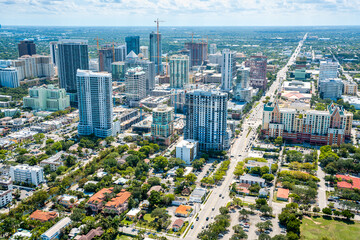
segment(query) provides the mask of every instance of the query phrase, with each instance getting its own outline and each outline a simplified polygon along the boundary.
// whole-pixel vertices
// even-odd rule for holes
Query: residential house
[[[289,189],[279,188],[277,192],[277,200],[286,201],[288,201],[289,195],[289,191],[290,193]]]
[[[159,192],[163,190],[161,186],[159,185],[155,185],[157,186],[152,186],[147,193],[148,196],[150,196],[151,192],[154,191]]]
[[[176,219],[172,225],[172,228],[174,232],[178,232],[184,225],[184,221],[181,219]]]
[[[35,210],[30,216],[30,219],[33,220],[37,220],[41,222],[46,222],[52,220],[53,220],[58,217],[58,213],[56,212],[47,212],[39,210]]]
[[[130,210],[126,215],[126,217],[127,219],[132,221],[133,220],[137,217],[138,213],[142,210],[138,208],[134,208]]]
[[[96,237],[100,237],[104,232],[101,227],[99,227],[95,229],[91,229],[86,235],[83,235],[76,239],[81,240],[90,240]]]
[[[41,235],[41,239],[44,240],[51,240],[60,238],[61,233],[64,228],[71,224],[71,220],[69,217],[65,217],[59,221],[53,226],[44,233]]]

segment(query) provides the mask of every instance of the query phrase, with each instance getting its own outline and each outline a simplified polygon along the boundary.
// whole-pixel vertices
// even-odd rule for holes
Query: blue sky
[[[154,19],[158,17],[166,21],[161,25],[168,26],[259,26],[334,25],[360,25],[360,0],[75,0],[0,0],[0,24],[7,25],[39,25],[62,26],[152,26]]]

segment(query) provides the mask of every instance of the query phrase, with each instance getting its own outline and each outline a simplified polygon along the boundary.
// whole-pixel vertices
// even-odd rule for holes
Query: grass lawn
[[[323,237],[327,237],[328,239],[337,240],[355,240],[359,239],[360,227],[360,223],[354,222],[347,222],[334,220],[330,220],[319,217],[309,219],[304,217],[302,221],[301,228],[301,240],[317,240]]]
[[[121,221],[124,226],[128,225],[129,226],[133,224],[133,221],[130,221],[126,219],[125,219]]]
[[[130,240],[135,239],[129,236],[123,235],[122,235],[118,235],[116,239],[117,240]]]
[[[143,220],[145,220],[149,223],[153,221],[154,221],[155,218],[153,218],[152,219],[151,214],[145,214],[143,218],[145,219]]]

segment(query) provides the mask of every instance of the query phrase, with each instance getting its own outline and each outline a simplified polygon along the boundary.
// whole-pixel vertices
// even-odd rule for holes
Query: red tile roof
[[[180,205],[176,210],[175,213],[178,214],[187,215],[192,208],[189,206],[184,205]]]
[[[108,207],[118,207],[122,205],[130,198],[131,194],[132,193],[128,192],[124,189],[122,189],[120,193],[117,194],[117,197],[116,197],[112,199],[108,202],[107,202],[105,206]]]
[[[360,189],[360,178],[354,177],[348,175],[344,175],[338,174],[335,176],[339,179],[341,179],[341,181],[337,182],[337,187],[340,188],[355,189],[353,188]],[[352,180],[352,183],[347,182],[350,180]]]
[[[56,212],[46,212],[39,210],[37,210],[30,215],[30,219],[37,220],[44,222],[55,219],[58,215],[58,213]]]
[[[277,194],[277,198],[288,199],[289,193],[289,189],[279,188]]]
[[[175,220],[172,226],[173,228],[177,227],[175,228],[179,228],[183,226],[184,222],[182,219],[179,219]]]
[[[114,188],[104,188],[102,189],[95,194],[89,199],[87,203],[93,204],[97,204],[103,202],[105,199],[105,193],[110,193],[108,194],[112,193],[113,189]]]

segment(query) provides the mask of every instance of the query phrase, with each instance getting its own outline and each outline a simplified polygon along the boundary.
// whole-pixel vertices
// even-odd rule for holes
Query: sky
[[[163,26],[307,26],[360,25],[360,0],[75,0],[0,0],[0,24],[5,25],[63,26],[153,26],[155,18],[161,18]]]

